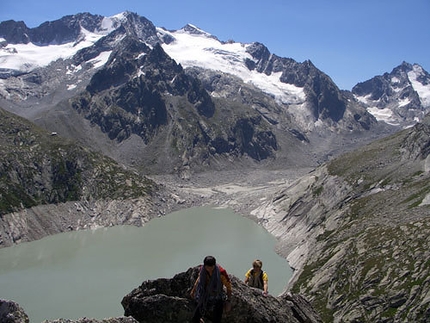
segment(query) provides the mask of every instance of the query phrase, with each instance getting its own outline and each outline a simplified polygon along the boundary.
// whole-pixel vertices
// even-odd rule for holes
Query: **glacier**
[[[175,31],[168,31],[162,28],[156,28],[161,38],[169,35],[174,41],[162,45],[165,52],[185,68],[190,67],[199,67],[233,75],[239,77],[245,83],[251,84],[268,94],[273,95],[279,103],[288,104],[303,104],[306,98],[303,88],[290,84],[284,83],[280,81],[281,72],[268,75],[253,70],[249,70],[245,63],[246,59],[253,60],[251,55],[245,50],[252,44],[247,44],[232,42],[222,42],[213,36],[192,25],[186,25],[190,28],[185,28]]]

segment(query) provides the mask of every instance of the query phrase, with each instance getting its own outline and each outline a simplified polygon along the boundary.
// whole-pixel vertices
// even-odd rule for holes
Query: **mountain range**
[[[418,64],[403,62],[391,71],[359,83],[349,91],[340,90],[330,77],[309,61],[300,62],[271,53],[264,44],[223,41],[191,24],[179,30],[165,30],[136,13],[124,12],[111,17],[82,13],[43,23],[35,28],[28,28],[24,22],[6,21],[0,23],[0,99],[2,151],[0,193],[0,247],[40,238],[48,234],[102,226],[126,224],[142,225],[152,218],[178,208],[207,204],[231,207],[257,221],[279,240],[278,252],[287,258],[295,271],[289,287],[291,291],[305,295],[326,322],[428,322],[429,309],[428,287],[430,283],[428,243],[429,187],[429,148],[430,75]],[[241,182],[256,186],[233,195],[229,192]],[[203,190],[205,184],[212,186],[209,193]],[[292,173],[291,179],[279,174]]]
[[[126,12],[110,17],[104,17],[87,13],[68,16],[30,29],[23,22],[7,21],[0,23],[0,102],[3,108],[22,116],[51,131],[76,140],[117,160],[149,172],[178,172],[185,176],[194,170],[217,167],[234,167],[231,161],[247,164],[264,161],[277,164],[318,164],[332,154],[382,136],[420,121],[430,108],[430,75],[416,64],[403,63],[390,73],[356,85],[352,91],[341,91],[332,80],[309,61],[301,63],[272,54],[262,43],[243,44],[230,41],[225,42],[190,24],[173,32],[154,26],[149,20],[134,13]]]

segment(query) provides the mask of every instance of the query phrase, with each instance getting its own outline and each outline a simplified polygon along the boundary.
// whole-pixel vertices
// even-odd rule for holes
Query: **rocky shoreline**
[[[258,218],[251,213],[259,207],[262,201],[268,198],[310,170],[308,169],[285,171],[267,171],[257,170],[245,173],[230,171],[197,174],[190,179],[181,179],[175,175],[163,175],[150,177],[159,185],[159,189],[153,196],[121,200],[110,200],[78,201],[55,204],[41,205],[4,215],[0,220],[0,248],[23,242],[28,242],[40,239],[46,236],[63,232],[90,229],[120,225],[129,225],[142,226],[153,218],[159,217],[184,208],[207,206],[223,207],[230,208],[241,215],[252,219],[258,222]]]

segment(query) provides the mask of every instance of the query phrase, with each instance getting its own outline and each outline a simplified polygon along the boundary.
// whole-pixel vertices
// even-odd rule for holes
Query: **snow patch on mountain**
[[[108,34],[116,29],[121,23],[126,21],[127,19],[127,12],[123,12],[116,15],[108,17],[104,17],[101,23],[101,26],[100,31],[102,31],[104,35]]]
[[[0,64],[1,68],[6,69],[18,70],[24,72],[28,72],[38,67],[44,67],[50,64],[51,62],[61,58],[64,59],[72,57],[75,53],[81,49],[88,47],[92,45],[103,36],[103,34],[93,33],[82,28],[82,36],[79,42],[74,42],[58,45],[39,46],[32,43],[24,44],[9,44],[0,50]]]
[[[112,51],[105,51],[103,52],[102,52],[96,57],[88,61],[88,63],[92,64],[93,68],[97,68],[101,67],[107,62]],[[82,66],[80,65],[77,66],[72,64],[67,67],[67,70],[66,75],[70,76],[75,74],[82,70]],[[72,84],[68,84],[67,87],[68,90],[72,90],[76,88],[78,83],[82,82],[78,79],[77,83]]]
[[[0,69],[6,69],[17,70],[23,72],[29,72],[38,67],[44,67],[56,60],[70,58],[80,50],[93,45],[101,38],[107,35],[119,27],[121,23],[127,19],[127,13],[125,12],[109,17],[104,17],[99,28],[92,32],[81,27],[81,33],[79,38],[74,42],[58,45],[53,44],[46,46],[39,46],[33,43],[23,44],[7,44],[0,48]],[[111,52],[103,52],[98,58],[94,59],[96,67],[99,67],[107,61],[106,55]],[[1,38],[0,42],[5,42],[5,39]]]
[[[280,79],[281,73],[273,73],[270,75],[249,70],[245,64],[246,59],[253,59],[251,55],[246,52],[247,44],[232,42],[223,43],[216,38],[194,26],[189,25],[185,28],[171,32],[161,28],[156,28],[161,38],[167,35],[174,41],[162,45],[165,52],[179,63],[185,68],[190,67],[198,67],[222,72],[234,75],[241,79],[246,83],[251,84],[268,94],[273,95],[278,102],[286,104],[301,104],[305,102],[306,98],[303,88],[281,82]]]
[[[380,104],[380,100],[375,101],[371,99],[371,94],[363,96],[355,96],[357,100],[361,102],[367,106],[367,111],[375,117],[377,121],[381,121],[394,126],[399,126],[399,122],[392,109],[388,107],[382,108],[377,106]],[[399,79],[392,78],[390,82],[399,83]],[[405,105],[410,101],[407,97],[401,104]]]
[[[88,61],[89,63],[93,64],[94,69],[95,68],[103,67],[108,60],[112,51],[105,51],[103,52],[102,52],[96,57]]]
[[[377,107],[370,107],[366,110],[370,113],[379,121],[382,121],[386,123],[391,125],[398,126],[399,124],[397,120],[397,118],[395,118],[392,110],[388,108],[385,108],[381,109]]]
[[[430,107],[430,84],[424,84],[418,80],[420,77],[424,77],[425,75],[424,71],[420,65],[414,64],[413,67],[412,71],[408,72],[408,77],[414,89],[418,94],[421,102],[424,107]]]

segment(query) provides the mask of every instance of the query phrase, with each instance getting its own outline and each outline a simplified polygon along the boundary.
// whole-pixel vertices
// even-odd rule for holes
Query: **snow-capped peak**
[[[192,25],[189,24],[180,30],[170,32],[161,28],[157,28],[158,33],[164,37],[168,36],[171,41],[162,45],[165,52],[179,63],[185,68],[190,67],[198,67],[230,74],[238,77],[246,83],[252,84],[266,93],[273,95],[279,102],[291,104],[302,104],[305,100],[305,95],[303,89],[293,85],[284,83],[280,81],[281,72],[268,75],[250,69],[245,65],[246,60],[253,60],[253,57],[245,50],[252,44],[245,44],[233,42],[223,43],[210,34]]]
[[[190,34],[203,35],[207,37],[214,37],[209,33],[208,33],[196,26],[191,24],[188,24],[178,31],[176,32],[184,32]]]
[[[357,84],[352,90],[357,99],[368,106],[368,111],[375,116],[378,121],[383,121],[389,124],[402,125],[407,127],[416,122],[422,120],[425,115],[430,111],[430,76],[420,65],[403,62],[390,73],[386,73],[383,75],[377,76],[365,82]]]

